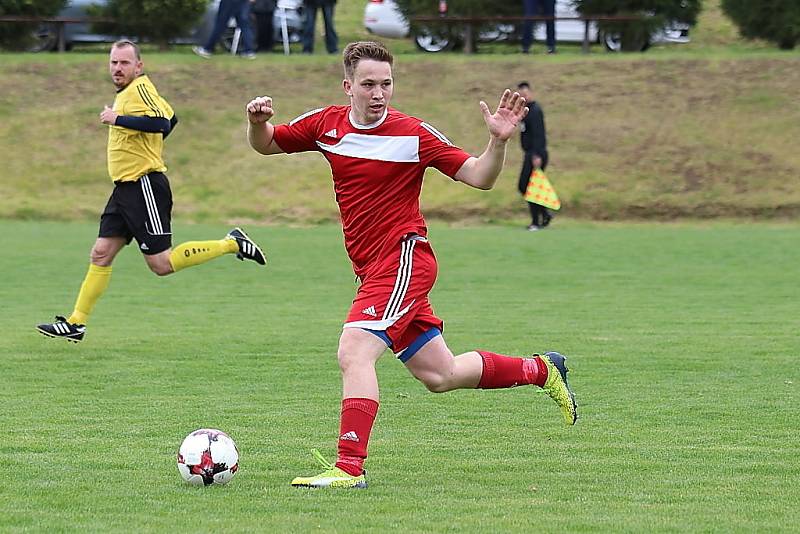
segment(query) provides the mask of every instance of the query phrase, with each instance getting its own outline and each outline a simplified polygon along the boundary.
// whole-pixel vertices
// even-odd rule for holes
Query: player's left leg
[[[219,240],[197,241],[184,242],[173,249],[154,255],[145,255],[146,262],[152,271],[161,276],[170,274],[186,268],[202,264],[226,254],[235,253],[237,258],[241,260],[250,260],[262,265],[266,265],[266,257],[261,249],[242,229],[237,227],[230,231],[225,238]]]
[[[575,424],[577,416],[575,400],[567,380],[567,369],[564,356],[551,351],[543,355],[534,354],[531,358],[522,358],[507,356],[486,351],[471,351],[454,357],[441,335],[435,335],[419,347],[412,343],[409,348],[417,349],[412,354],[399,356],[413,376],[422,382],[431,392],[443,392],[465,388],[496,389],[527,385],[535,385],[541,387],[559,405],[567,425]]]
[[[172,249],[171,215],[173,202],[170,184],[165,174],[158,172],[152,172],[129,184],[124,184],[123,213],[149,268],[157,275],[164,276],[186,268],[202,264],[226,254],[236,253],[239,259],[249,259],[265,265],[265,257],[262,251],[241,228],[234,228],[222,239],[185,242]]]

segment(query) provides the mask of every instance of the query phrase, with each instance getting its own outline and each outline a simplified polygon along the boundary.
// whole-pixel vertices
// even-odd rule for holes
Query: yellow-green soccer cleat
[[[316,450],[311,451],[325,470],[321,473],[315,476],[309,477],[295,477],[290,484],[294,487],[300,487],[321,488],[325,487],[338,488],[348,488],[367,489],[366,471],[359,476],[353,476],[338,468],[329,462]]]
[[[541,356],[548,369],[548,377],[545,384],[542,389],[557,403],[561,410],[567,425],[574,425],[577,419],[577,406],[574,395],[569,386],[567,377],[568,369],[565,362],[567,358],[556,352],[548,352]]]

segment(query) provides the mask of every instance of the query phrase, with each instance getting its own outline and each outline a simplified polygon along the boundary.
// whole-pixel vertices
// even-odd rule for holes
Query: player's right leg
[[[339,345],[338,358],[343,380],[343,390],[337,460],[335,464],[326,461],[319,453],[314,453],[324,470],[320,473],[312,476],[298,477],[292,480],[291,485],[297,487],[367,488],[366,473],[362,467],[367,456],[368,443],[379,405],[378,379],[375,370],[375,364],[387,347],[384,339],[360,328],[347,328],[343,330]]]
[[[110,281],[112,270],[111,264],[118,253],[127,242],[125,237],[98,237],[91,251],[91,262],[77,297],[73,311],[69,317],[56,316],[54,322],[36,325],[37,330],[45,336],[64,339],[75,342],[79,342],[83,340],[88,319],[96,303],[106,290]],[[101,233],[103,227],[101,222]]]

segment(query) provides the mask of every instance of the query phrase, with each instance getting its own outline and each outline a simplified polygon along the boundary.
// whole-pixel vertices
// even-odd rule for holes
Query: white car
[[[408,21],[399,9],[394,0],[369,0],[366,6],[364,16],[364,24],[367,31],[381,37],[390,38],[401,38],[409,36],[411,29]],[[430,52],[437,52],[451,49],[459,38],[444,31],[421,27],[411,35],[419,49]],[[681,43],[688,43],[689,24],[672,22],[668,26],[653,34],[642,45],[643,51],[651,44],[664,42]],[[556,39],[560,42],[582,43],[584,38],[585,22],[578,20],[556,20]],[[519,36],[515,24],[497,23],[480,32],[478,40],[484,42],[506,40]],[[601,34],[596,23],[589,23],[589,42],[603,42],[609,50],[617,51],[621,49],[619,36],[614,34]],[[571,0],[556,0],[556,17],[578,17],[579,15]],[[537,23],[534,29],[534,39],[539,42],[544,42],[546,29],[544,23]]]

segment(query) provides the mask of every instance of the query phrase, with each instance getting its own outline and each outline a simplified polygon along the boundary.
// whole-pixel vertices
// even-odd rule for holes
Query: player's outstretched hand
[[[269,121],[274,115],[272,100],[272,98],[267,96],[253,98],[247,105],[246,109],[249,122],[253,124],[263,123]]]
[[[527,115],[528,111],[525,99],[518,93],[506,89],[502,95],[496,111],[492,114],[488,106],[483,100],[479,104],[482,111],[484,120],[491,135],[496,138],[502,141],[508,140],[513,134],[518,123]]]

